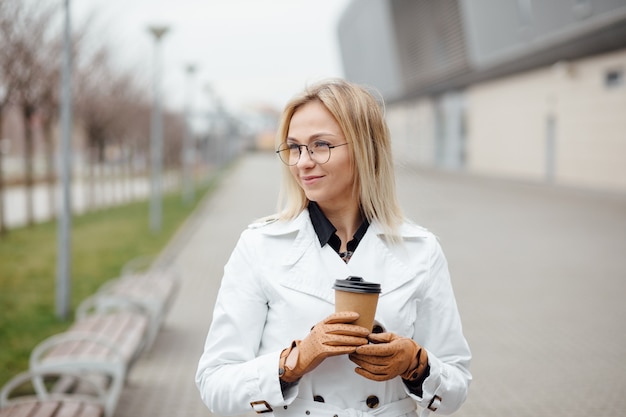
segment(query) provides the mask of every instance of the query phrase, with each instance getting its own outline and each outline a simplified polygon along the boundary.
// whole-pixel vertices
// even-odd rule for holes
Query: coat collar
[[[262,233],[271,236],[280,236],[295,233],[310,225],[309,214],[308,209],[304,209],[295,219],[287,221],[281,221],[274,217],[269,218],[263,221],[268,225],[262,228]],[[424,238],[429,236],[429,232],[425,229],[406,220],[399,228],[399,235],[404,239]],[[387,234],[383,229],[379,222],[375,220],[371,223],[370,227],[375,234],[380,237],[386,238]]]
[[[399,228],[399,235],[403,240],[421,238],[425,238],[429,236],[429,232],[425,229],[406,220]],[[380,237],[384,239],[389,239],[392,237],[383,230],[382,226],[379,222],[375,221],[370,226],[375,234]]]
[[[326,268],[326,279],[322,281],[314,279],[305,281],[301,271],[294,271],[294,279],[287,285],[295,289],[317,296],[334,303],[334,295],[330,287],[335,279],[345,278],[349,275],[359,275],[370,281],[382,283],[383,295],[402,286],[416,276],[415,258],[417,254],[409,252],[407,243],[433,236],[425,229],[408,222],[403,223],[398,230],[403,242],[394,244],[378,222],[373,221],[350,262],[346,266],[330,247],[317,248]],[[275,237],[287,237],[293,234],[293,242],[280,261],[280,265],[289,268],[299,268],[298,261],[305,256],[309,257],[306,252],[319,243],[306,209],[291,221],[277,221],[260,228],[261,233]],[[311,264],[305,268],[315,268],[318,264]],[[309,259],[305,259],[303,264],[307,265]]]
[[[313,227],[310,221],[308,210],[304,209],[295,219],[288,221],[283,221],[279,220],[267,225],[261,229],[262,233],[269,236],[279,237],[283,236],[296,235],[290,249],[286,252],[281,260],[281,265],[293,265],[299,260],[313,241],[310,237],[315,234]]]

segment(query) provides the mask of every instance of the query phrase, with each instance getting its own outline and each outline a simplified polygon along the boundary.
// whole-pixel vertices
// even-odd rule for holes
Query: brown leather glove
[[[368,343],[367,336],[370,330],[350,323],[358,319],[359,314],[355,312],[339,312],[331,315],[314,326],[308,336],[302,340],[293,341],[289,348],[283,350],[280,357],[279,372],[280,378],[285,382],[295,382],[319,365],[327,357],[353,353],[357,347]]]
[[[354,353],[350,355],[350,360],[360,366],[354,371],[363,377],[376,381],[386,381],[398,376],[411,381],[418,379],[426,369],[428,360],[426,351],[412,339],[399,336],[393,333],[382,333],[376,334],[372,333],[368,337],[372,344],[359,346]]]

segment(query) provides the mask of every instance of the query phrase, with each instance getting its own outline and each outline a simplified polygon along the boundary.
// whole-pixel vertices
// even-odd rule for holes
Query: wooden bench
[[[139,306],[126,301],[101,297],[90,297],[83,302],[79,308],[81,312],[77,319],[67,331],[47,338],[34,348],[30,357],[30,371],[36,374],[53,370],[67,374],[79,374],[93,384],[101,386],[108,394],[109,408],[114,407],[121,393],[125,377],[146,346],[150,321],[149,315]],[[54,388],[56,392],[64,393],[71,390],[75,383],[75,378],[65,376],[57,381]],[[32,382],[37,394],[43,396],[47,391],[42,378],[35,376]],[[120,373],[121,378],[110,378]]]
[[[179,286],[178,274],[172,270],[157,269],[142,271],[138,271],[125,267],[120,277],[107,282],[98,290],[97,295],[129,301],[144,308],[149,314],[151,319],[148,334],[147,348],[151,347],[176,296]],[[82,314],[79,310],[78,315]]]
[[[128,301],[100,296],[92,296],[83,301],[77,310],[76,320],[67,331],[53,336],[40,343],[31,353],[31,370],[35,370],[46,362],[72,361],[73,360],[122,361],[130,368],[142,352],[146,344],[150,318],[141,306]]]
[[[117,403],[116,393],[105,390],[100,386],[85,378],[82,374],[65,370],[57,370],[50,368],[44,371],[25,372],[14,377],[0,390],[0,417],[112,417]],[[54,385],[54,380],[69,377],[76,381],[74,393],[57,393],[46,390],[38,392],[34,386],[36,380],[46,380],[44,387]],[[124,376],[121,368],[106,370],[108,377],[112,380],[122,381]]]
[[[85,300],[77,309],[76,320],[67,331],[48,338],[34,348],[30,357],[30,371],[14,378],[3,388],[0,400],[0,417],[62,417],[66,416],[85,417],[112,417],[123,387],[127,374],[145,348],[151,346],[177,293],[179,284],[178,275],[171,269],[146,268],[151,264],[151,258],[141,258],[127,263],[122,270],[122,275],[102,286],[95,295]],[[31,383],[34,394],[10,398],[11,393],[17,386],[22,386],[27,382]],[[82,394],[85,386],[91,387],[90,391],[97,395],[86,396]],[[52,383],[44,378],[56,375]]]

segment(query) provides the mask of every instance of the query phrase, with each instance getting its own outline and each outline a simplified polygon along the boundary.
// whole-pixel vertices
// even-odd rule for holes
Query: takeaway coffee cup
[[[333,287],[335,291],[335,312],[350,311],[354,311],[359,313],[360,317],[354,324],[367,328],[372,331],[379,295],[381,291],[380,284],[364,281],[362,277],[350,276],[348,278],[336,280]]]

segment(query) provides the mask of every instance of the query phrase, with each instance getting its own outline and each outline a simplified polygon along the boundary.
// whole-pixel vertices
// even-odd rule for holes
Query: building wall
[[[437,0],[353,0],[340,22],[340,45],[347,79],[377,87],[388,103],[387,116],[398,162],[445,169],[465,170],[486,175],[553,183],[569,186],[626,192],[626,0]]]
[[[467,89],[467,123],[468,135],[466,168],[470,171],[481,173],[538,180],[542,179],[544,174],[544,131],[550,93],[547,89],[551,73],[547,70],[537,70],[522,75],[518,75],[475,85]]]
[[[471,172],[553,182],[564,185],[626,191],[626,84],[623,78],[626,67],[626,49],[620,51],[553,66],[497,80],[474,85],[467,89],[467,125],[469,139],[467,143],[467,169]],[[621,72],[623,81],[616,80],[613,86],[607,86],[607,77]]]
[[[550,183],[574,187],[621,192],[626,192],[626,49],[565,63],[474,85],[461,92],[450,93],[434,97],[424,97],[387,106],[387,116],[396,158],[400,163],[447,169],[464,168],[469,172],[490,176]],[[461,125],[460,142],[456,142],[456,134],[445,133],[446,129],[457,129]],[[447,142],[455,146],[440,147]],[[463,164],[449,163],[456,160]]]
[[[572,63],[569,75],[560,77],[555,103],[555,109],[557,125],[557,156],[556,165],[557,181],[566,184],[577,184],[610,188],[626,191],[626,78],[626,48],[620,51]],[[621,73],[621,81],[612,86],[607,85],[607,75]]]
[[[464,94],[455,91],[432,97],[427,96],[403,102],[397,102],[388,106],[386,119],[391,133],[394,154],[397,161],[403,164],[412,164],[424,167],[451,170],[458,170],[464,168],[466,155],[466,131]]]
[[[392,140],[393,151],[397,162],[401,164],[429,167],[436,167],[435,152],[435,102],[429,98],[424,98],[419,100],[391,105],[385,110]]]

